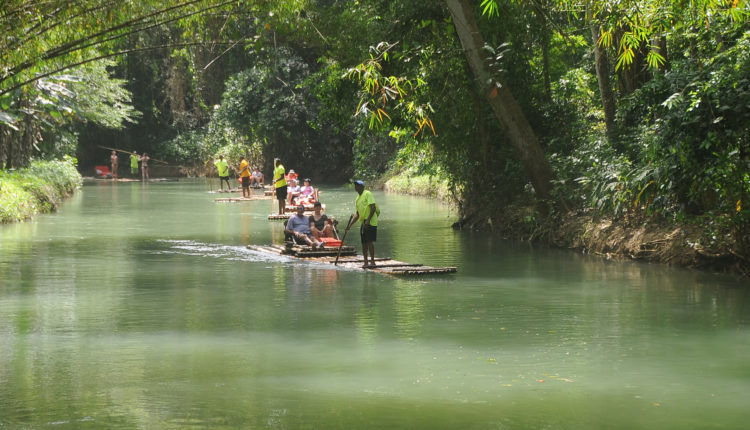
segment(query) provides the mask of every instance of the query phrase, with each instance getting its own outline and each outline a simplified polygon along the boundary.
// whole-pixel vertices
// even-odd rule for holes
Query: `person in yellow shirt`
[[[250,178],[251,174],[249,164],[243,155],[240,160],[240,175],[242,187],[243,198],[246,197],[248,198],[251,197],[250,186]]]
[[[224,159],[223,155],[219,155],[219,160],[215,161],[215,166],[217,167],[219,179],[220,179],[220,188],[223,192],[224,181],[227,185],[227,191],[231,191],[231,187],[229,181],[229,170],[227,161]]]
[[[276,197],[278,201],[278,205],[279,215],[283,215],[286,204],[287,192],[287,184],[285,176],[285,169],[279,158],[274,158],[274,177],[272,184],[274,185]]]
[[[137,174],[139,167],[139,158],[137,154],[138,153],[134,151],[130,156],[131,175],[134,176]]]
[[[364,265],[361,267],[365,269],[376,267],[374,253],[374,243],[377,237],[377,230],[379,210],[372,194],[369,190],[365,190],[365,183],[361,180],[354,180],[355,191],[359,194],[355,201],[356,212],[347,226],[346,231],[358,220],[360,221],[360,232]],[[368,254],[370,257],[370,262],[368,265]]]

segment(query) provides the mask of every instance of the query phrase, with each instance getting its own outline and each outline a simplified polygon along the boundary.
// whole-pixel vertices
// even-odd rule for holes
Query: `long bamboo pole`
[[[134,155],[139,155],[137,154],[132,152],[119,149],[115,148],[108,147],[100,145],[96,145],[101,148],[129,154]],[[155,159],[150,157],[148,158],[152,161],[159,162],[165,164],[169,164],[168,162],[161,160]]]

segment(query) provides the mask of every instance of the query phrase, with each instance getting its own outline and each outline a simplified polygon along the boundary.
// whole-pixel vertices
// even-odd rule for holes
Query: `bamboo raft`
[[[291,206],[287,205],[283,214],[279,214],[275,213],[268,215],[268,220],[288,220],[290,217],[295,215],[297,206]],[[314,214],[314,205],[305,205],[304,216],[310,216]],[[325,213],[326,204],[322,204],[322,213]]]
[[[104,181],[111,182],[145,182],[142,179],[122,177],[124,178],[117,178],[107,177],[96,176],[92,177],[85,177],[82,179]],[[145,181],[146,182],[177,182],[180,180],[177,178],[152,178],[154,179],[149,179]]]
[[[218,202],[239,202],[250,201],[265,200],[269,200],[269,198],[265,196],[255,195],[254,195],[250,197],[238,197],[216,198],[215,201]]]
[[[288,220],[290,217],[295,215],[295,213],[287,212],[283,213],[285,214],[269,214],[268,216],[268,220]],[[314,213],[311,211],[304,211],[304,216],[310,216]]]
[[[338,266],[354,270],[369,271],[392,275],[424,275],[457,273],[457,267],[435,267],[412,263],[407,263],[383,257],[375,258],[376,267],[365,269],[361,267],[364,262],[363,257],[357,254],[355,248],[351,246],[342,246]],[[295,245],[291,246],[285,245],[247,245],[248,249],[260,252],[289,256],[289,257],[333,265],[335,263],[339,248],[335,247],[317,249],[309,246]]]

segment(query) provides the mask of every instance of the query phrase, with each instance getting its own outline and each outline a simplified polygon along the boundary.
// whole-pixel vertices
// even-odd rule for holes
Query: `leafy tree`
[[[0,48],[0,103],[3,107],[0,116],[0,159],[6,167],[26,165],[41,136],[50,117],[57,121],[79,108],[72,117],[84,120],[95,111],[85,109],[86,101],[72,102],[75,96],[68,84],[87,77],[74,70],[85,70],[82,66],[108,58],[115,58],[125,53],[154,47],[137,45],[138,35],[191,16],[222,8],[233,3],[227,1],[187,0],[180,2],[143,1],[131,4],[97,0],[28,2],[21,0],[5,1],[0,16],[0,28],[4,35]],[[114,116],[132,115],[122,103],[114,102],[111,106],[116,109],[123,107],[123,113]],[[96,93],[108,85],[92,85]],[[93,121],[102,121],[102,115],[94,116]]]

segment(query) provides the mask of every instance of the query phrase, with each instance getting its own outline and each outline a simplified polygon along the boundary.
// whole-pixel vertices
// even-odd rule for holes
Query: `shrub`
[[[82,184],[82,178],[76,167],[76,159],[65,156],[63,160],[53,161],[33,161],[29,167],[21,170],[0,171],[0,222],[5,223],[21,221],[41,212],[48,212],[57,208],[61,199],[73,193]]]

